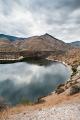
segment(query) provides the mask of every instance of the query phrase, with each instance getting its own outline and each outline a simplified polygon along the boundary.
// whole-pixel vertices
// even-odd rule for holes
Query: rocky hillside
[[[59,40],[48,34],[45,34],[41,36],[34,36],[26,39],[14,41],[16,42],[13,43],[17,45],[15,46],[18,46],[20,50],[26,50],[41,51],[52,51],[59,50],[66,51],[69,47],[70,49],[70,45],[68,45],[62,41]]]
[[[15,52],[13,51],[20,53],[21,56],[26,57],[28,56],[26,55],[31,56],[33,56],[38,57],[36,56],[44,57],[45,57],[45,56],[54,60],[57,60],[64,61],[70,64],[74,64],[73,63],[78,61],[79,64],[80,58],[80,48],[73,47],[73,46],[62,41],[57,39],[50,35],[46,33],[46,34],[39,36],[35,36],[27,38],[19,38],[12,36],[5,35],[1,34],[0,37],[0,52]],[[15,53],[14,54],[15,56]]]
[[[34,51],[53,51],[60,50],[65,51],[69,49],[70,47],[71,49],[71,46],[60,40],[59,40],[48,34],[46,34],[39,36],[35,36],[28,38],[19,38],[11,36],[9,36],[1,34],[0,37],[0,49],[2,45],[5,49],[6,46],[6,50],[7,52],[7,47],[8,47],[12,45],[16,48],[20,50],[21,51],[27,50]]]
[[[5,39],[1,40],[3,39],[0,39],[0,52],[4,52],[17,51],[17,49],[10,40]]]
[[[80,49],[77,48],[71,49],[62,54],[63,53],[59,54],[54,54],[56,55],[52,54],[49,56],[48,55],[48,59],[53,60],[58,60],[63,62],[63,61],[68,64],[72,65],[76,65],[74,64],[79,65],[80,63]]]

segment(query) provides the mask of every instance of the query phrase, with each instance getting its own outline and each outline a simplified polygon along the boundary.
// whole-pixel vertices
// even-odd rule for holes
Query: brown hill
[[[9,47],[13,49],[12,50],[16,49],[16,48],[20,51],[28,50],[31,51],[54,51],[58,50],[65,51],[69,49],[70,48],[72,48],[70,45],[62,41],[57,39],[50,35],[46,33],[46,34],[39,36],[35,36],[27,38],[15,38],[17,39],[12,41],[10,36],[10,40],[8,35],[8,38],[2,37],[4,38],[0,38],[0,50],[3,49],[5,49],[7,52],[7,50]]]
[[[34,36],[26,39],[20,40],[15,41],[14,44],[15,45],[21,50],[25,50],[38,51],[51,51],[60,50],[65,51],[71,47],[72,46],[68,45],[64,42],[55,38],[52,36],[48,34],[45,34],[41,36]]]
[[[4,52],[17,51],[18,48],[13,44],[14,43],[9,40],[8,40],[2,39],[4,40],[0,39],[0,52]]]

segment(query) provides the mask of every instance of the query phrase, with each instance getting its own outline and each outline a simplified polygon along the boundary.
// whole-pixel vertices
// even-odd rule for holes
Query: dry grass
[[[52,94],[46,97],[45,97],[41,99],[45,101],[40,103],[41,104],[27,105],[21,105],[13,107],[9,110],[9,112],[10,110],[9,115],[19,114],[17,113],[22,113],[24,111],[31,111],[39,109],[41,110],[43,108],[48,108],[52,107],[56,105],[57,106],[62,104],[73,103],[79,103],[80,105],[80,93],[70,96],[66,96],[65,93],[63,93],[59,95],[55,94]]]
[[[0,120],[7,120],[8,118],[9,113],[9,109],[7,105],[2,105],[1,103],[0,108]]]
[[[0,120],[7,120],[8,118],[8,113],[5,109],[4,111],[0,112]]]

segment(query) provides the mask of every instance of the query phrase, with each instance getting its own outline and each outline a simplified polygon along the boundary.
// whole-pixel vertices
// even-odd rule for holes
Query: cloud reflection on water
[[[23,99],[28,99],[32,101],[34,101],[40,96],[46,95],[55,89],[57,85],[64,82],[69,78],[70,74],[69,70],[64,65],[60,63],[56,63],[49,66],[40,66],[32,64],[22,63],[15,63],[13,64],[0,64],[0,96],[3,96],[5,100],[13,104],[17,104],[18,103]]]

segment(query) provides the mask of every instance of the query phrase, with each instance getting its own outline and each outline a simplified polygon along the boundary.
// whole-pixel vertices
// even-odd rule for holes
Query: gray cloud
[[[73,41],[76,40],[80,40],[80,24],[79,20],[80,16],[80,0],[56,0],[58,1],[52,0],[30,0],[13,0],[15,1],[9,0],[0,0],[0,32],[2,33],[14,35],[20,36],[24,36],[27,37],[33,35],[39,35],[43,34],[47,32],[52,35],[67,42]]]

